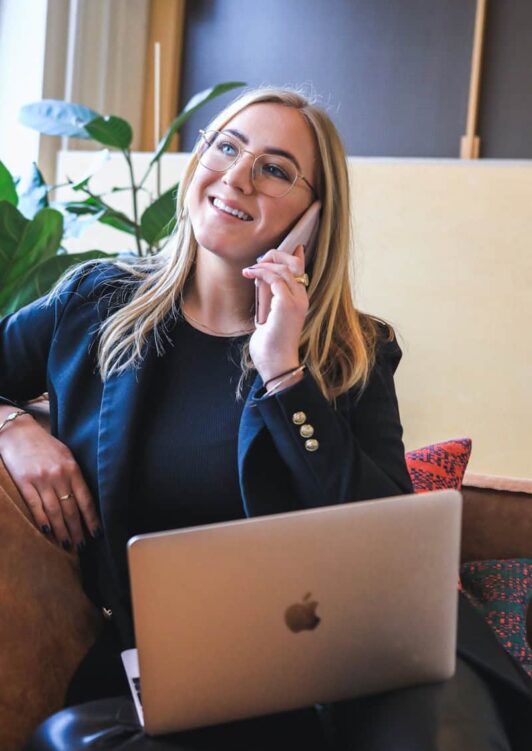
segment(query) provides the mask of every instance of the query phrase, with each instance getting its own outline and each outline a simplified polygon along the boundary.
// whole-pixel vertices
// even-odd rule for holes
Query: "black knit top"
[[[244,401],[236,399],[236,390],[240,374],[240,349],[246,337],[220,337],[200,332],[180,317],[169,334],[170,340],[158,365],[158,392],[150,394],[146,417],[137,432],[135,472],[131,508],[134,534],[178,528],[236,519],[244,516],[237,472],[237,440],[239,423]],[[159,437],[173,435],[171,443]]]

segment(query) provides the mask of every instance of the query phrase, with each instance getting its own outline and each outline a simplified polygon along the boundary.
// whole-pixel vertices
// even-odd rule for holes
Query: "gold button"
[[[297,425],[301,425],[306,422],[307,417],[305,413],[302,411],[297,411],[299,412],[295,412],[292,416],[292,419],[293,423]]]
[[[319,443],[317,439],[312,438],[305,441],[305,449],[310,452],[312,452],[317,451],[319,447]]]
[[[312,437],[314,433],[314,429],[312,425],[307,423],[302,425],[299,430],[300,434],[303,438],[310,438]]]

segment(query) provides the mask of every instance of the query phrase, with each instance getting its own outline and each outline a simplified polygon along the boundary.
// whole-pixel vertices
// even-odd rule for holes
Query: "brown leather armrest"
[[[532,558],[532,494],[501,491],[482,488],[463,487],[462,491],[464,500],[463,511],[461,560],[466,561],[511,558]]]

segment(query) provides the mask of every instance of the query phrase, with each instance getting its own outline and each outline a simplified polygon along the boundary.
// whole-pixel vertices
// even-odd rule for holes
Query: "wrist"
[[[0,411],[0,444],[4,435],[17,429],[22,422],[27,422],[27,418],[33,420],[33,419],[30,413],[19,408],[8,407],[7,410],[4,406]]]
[[[279,378],[296,369],[301,365],[298,356],[293,358],[266,363],[263,365],[256,367],[257,371],[261,377],[264,385],[274,381],[277,378]]]
[[[301,381],[304,377],[303,371],[306,366],[301,366],[292,373],[280,379],[272,379],[271,383],[265,391],[264,396],[271,396],[279,393]]]

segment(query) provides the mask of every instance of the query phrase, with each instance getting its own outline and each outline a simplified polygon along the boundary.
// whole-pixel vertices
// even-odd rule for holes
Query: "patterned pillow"
[[[441,489],[460,489],[465,471],[471,454],[472,443],[470,439],[464,438],[434,444],[415,450],[406,453],[406,461],[415,492],[420,493]]]
[[[532,650],[527,638],[527,609],[532,606],[532,559],[505,559],[495,560],[474,561],[463,564],[460,571],[464,592],[473,605],[479,609],[503,646],[522,666],[532,678]]]

